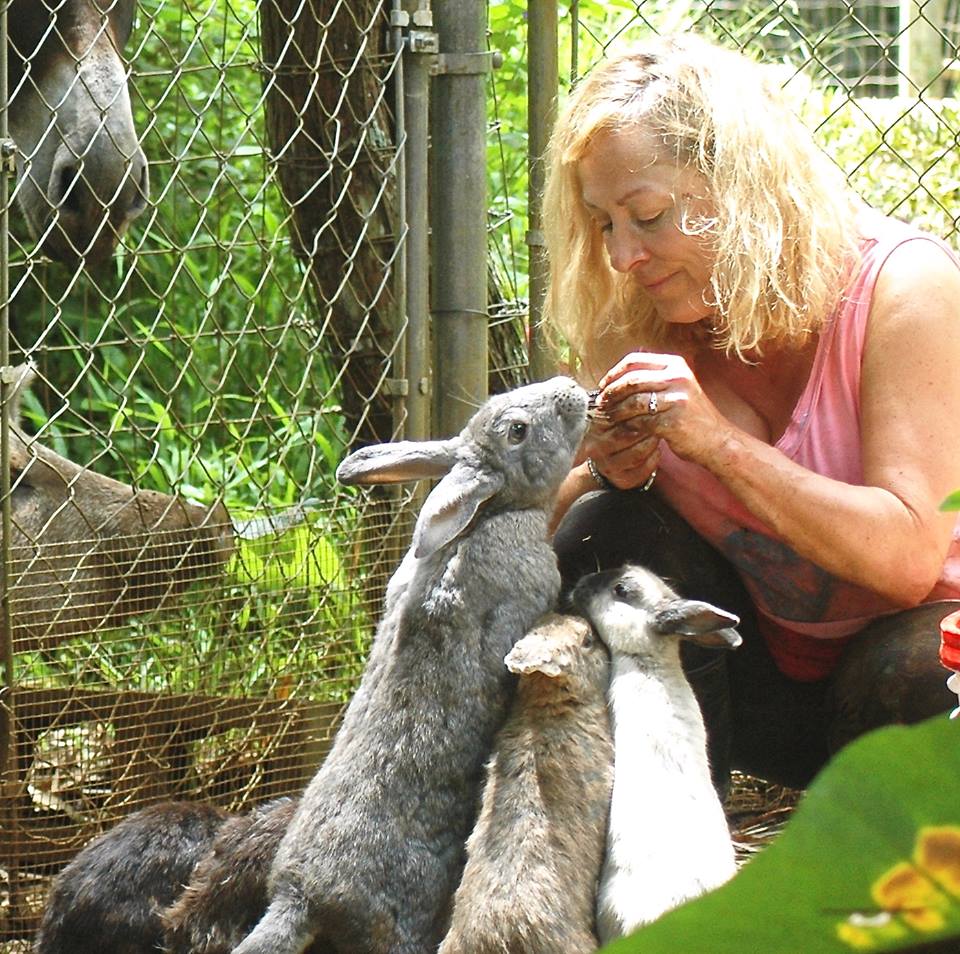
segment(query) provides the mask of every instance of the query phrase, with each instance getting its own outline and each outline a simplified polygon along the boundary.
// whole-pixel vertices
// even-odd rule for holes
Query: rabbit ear
[[[553,679],[564,673],[565,663],[569,665],[569,654],[551,647],[541,640],[521,639],[503,659],[509,671],[515,674],[522,675],[537,672]]]
[[[417,442],[404,441],[374,445],[363,448],[346,457],[337,468],[336,477],[342,483],[350,485],[388,484],[412,481],[445,475],[453,466],[459,441],[454,440]]]
[[[434,488],[422,506],[413,535],[413,547],[415,555],[418,559],[429,556],[454,539],[465,530],[481,505],[501,489],[504,482],[502,475],[481,472],[469,465],[460,462]]]
[[[702,601],[676,599],[668,602],[657,610],[653,623],[654,629],[658,634],[684,636],[703,646],[723,648],[737,648],[742,642],[742,638],[733,627],[739,623],[739,618]]]
[[[10,369],[11,381],[13,388],[10,395],[9,418],[15,426],[21,424],[21,405],[24,394],[28,391],[36,377],[36,365],[31,361],[16,366]]]

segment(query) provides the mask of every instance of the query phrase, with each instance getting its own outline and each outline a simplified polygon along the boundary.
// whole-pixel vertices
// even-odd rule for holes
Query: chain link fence
[[[0,0],[9,135],[16,143],[16,164],[0,180],[0,338],[3,684],[0,688],[0,943],[30,937],[50,878],[92,836],[144,804],[164,798],[210,799],[234,811],[301,788],[328,746],[340,711],[356,686],[386,582],[405,546],[413,497],[353,492],[335,485],[333,468],[352,445],[446,428],[444,395],[430,379],[451,354],[411,352],[419,312],[412,260],[422,258],[427,198],[438,206],[439,174],[424,195],[426,138],[410,108],[423,84],[476,76],[487,92],[486,154],[489,186],[486,281],[489,340],[479,371],[491,391],[524,383],[542,276],[527,129],[549,128],[553,97],[529,98],[530,56],[552,50],[559,93],[615,43],[647,31],[699,29],[783,64],[784,81],[828,150],[872,203],[952,239],[957,231],[956,86],[958,0],[889,3],[575,2],[571,5],[489,3],[489,50],[503,60],[450,48],[427,3],[377,0],[100,0],[96,3]],[[454,310],[475,326],[478,310],[433,288],[434,325]],[[94,54],[125,64],[113,88],[83,67]],[[458,249],[433,248],[433,273],[448,276]],[[53,9],[92,11],[90,22],[50,19]],[[61,124],[85,111],[92,111],[92,133]],[[433,129],[432,155],[456,150]],[[455,396],[468,408],[473,390]]]
[[[302,4],[283,0],[105,0],[99,3],[6,2],[7,122],[18,160],[8,179],[7,350],[3,383],[8,514],[4,537],[6,676],[3,692],[3,797],[0,801],[0,939],[30,936],[50,877],[92,836],[135,808],[163,798],[211,799],[233,810],[301,788],[328,746],[337,715],[355,686],[387,576],[401,556],[395,500],[348,492],[334,483],[333,468],[353,443],[390,439],[402,423],[391,388],[398,336],[394,267],[403,236],[397,211],[397,140],[391,91],[401,55],[390,44],[387,9],[380,2]],[[102,78],[119,66],[118,82]]]

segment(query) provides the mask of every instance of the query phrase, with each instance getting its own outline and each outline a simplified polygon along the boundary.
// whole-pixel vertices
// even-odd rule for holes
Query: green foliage
[[[229,583],[223,590],[198,588],[174,608],[139,617],[125,628],[66,641],[47,653],[24,654],[19,667],[21,681],[97,689],[120,685],[141,691],[194,693],[212,696],[229,694],[298,696],[341,702],[348,700],[356,684],[370,638],[370,613],[360,597],[361,568],[346,564],[340,554],[351,553],[350,526],[334,527],[328,517],[313,513],[300,525],[280,534],[269,534],[252,540],[240,539],[227,574]]]
[[[803,114],[824,149],[846,173],[853,187],[875,208],[916,225],[946,239],[955,239],[957,228],[955,198],[960,188],[960,161],[956,149],[956,138],[960,128],[960,101],[942,100],[935,109],[928,103],[890,99],[852,99],[836,88],[818,92],[810,89],[805,93]]]
[[[943,715],[913,727],[891,727],[868,735],[843,750],[814,782],[782,834],[723,887],[668,914],[630,937],[603,948],[611,954],[675,954],[680,951],[734,954],[758,950],[770,954],[875,952],[901,950],[956,937],[955,948],[945,943],[936,950],[960,949],[960,808],[956,787],[960,774],[960,723]]]
[[[134,33],[127,48],[135,120],[150,164],[151,198],[147,211],[133,224],[120,253],[104,270],[80,276],[22,254],[12,264],[14,334],[21,353],[38,363],[42,381],[25,400],[26,425],[46,444],[77,463],[140,488],[178,493],[199,503],[223,500],[235,521],[283,510],[312,497],[325,501],[323,510],[281,534],[241,541],[224,580],[202,580],[183,605],[139,619],[129,628],[65,643],[48,656],[17,659],[20,678],[90,686],[121,685],[151,690],[276,692],[278,686],[340,700],[350,694],[372,625],[368,608],[360,604],[361,567],[342,563],[354,549],[355,511],[332,477],[348,441],[338,397],[338,370],[325,355],[303,269],[290,248],[287,209],[266,137],[257,0],[140,0]]]

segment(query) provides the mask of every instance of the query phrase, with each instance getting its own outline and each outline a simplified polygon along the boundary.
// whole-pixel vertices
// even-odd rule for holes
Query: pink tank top
[[[658,487],[664,499],[736,567],[755,605],[761,631],[780,670],[796,680],[811,681],[825,677],[833,670],[847,641],[870,621],[899,609],[878,594],[839,579],[794,552],[740,504],[732,494],[703,467],[681,460],[663,445]],[[813,471],[855,485],[863,485],[860,426],[860,372],[868,318],[877,277],[891,252],[906,241],[932,241],[949,252],[960,268],[960,260],[944,243],[901,223],[873,214],[866,217],[861,270],[821,336],[810,377],[785,431],[775,446],[792,460]],[[960,523],[958,519],[942,576],[925,601],[960,597]]]

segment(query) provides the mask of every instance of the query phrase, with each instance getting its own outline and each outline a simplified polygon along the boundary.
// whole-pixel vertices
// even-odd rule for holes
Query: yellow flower
[[[930,932],[942,929],[945,924],[943,910],[949,907],[950,902],[930,879],[918,870],[912,862],[900,862],[873,885],[872,896],[881,909],[900,915],[909,926],[919,931]]]
[[[948,892],[955,897],[960,898],[960,829],[952,826],[926,828],[922,830],[915,855],[917,864],[928,873]]]
[[[837,937],[852,948],[867,951],[907,936],[909,930],[925,933],[941,931],[946,925],[948,914],[960,896],[960,828],[953,826],[926,827],[920,830],[912,860],[897,863],[874,882],[870,892],[879,909],[873,913],[855,912],[836,926]]]

